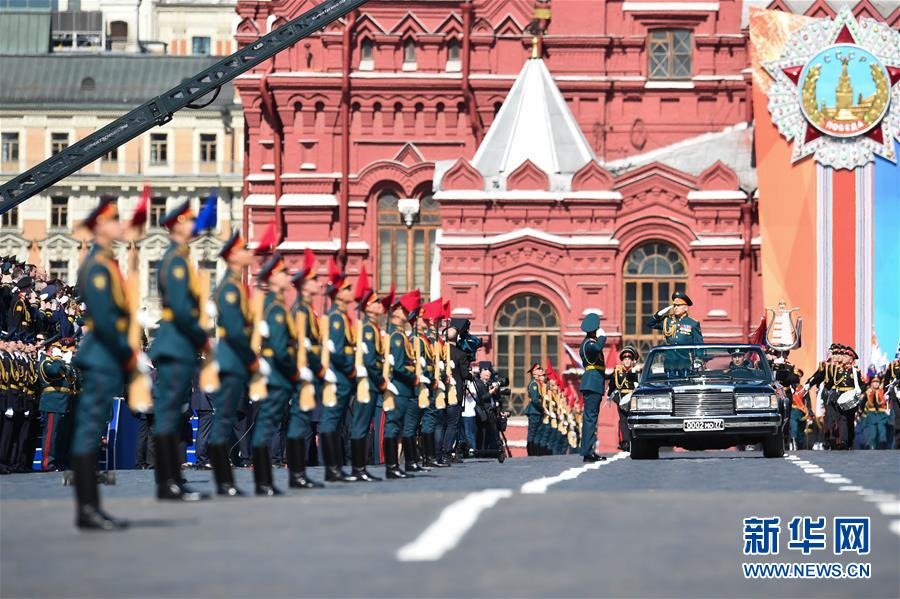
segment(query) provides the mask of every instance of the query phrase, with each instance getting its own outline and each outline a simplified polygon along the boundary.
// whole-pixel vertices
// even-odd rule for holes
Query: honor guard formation
[[[314,254],[307,249],[302,266],[292,273],[275,247],[273,226],[252,251],[236,231],[224,244],[219,255],[226,268],[212,295],[208,272],[197,272],[187,244],[202,230],[187,201],[160,218],[171,240],[157,270],[163,315],[150,343],[144,335],[133,250],[126,279],[112,250],[117,243],[135,244],[147,217],[140,208],[127,226],[120,220],[115,197],[105,195],[81,225],[94,236],[73,288],[14,258],[3,258],[0,294],[0,473],[31,471],[39,444],[43,471],[67,470],[75,491],[77,527],[111,531],[127,525],[102,509],[97,483],[114,475],[97,471],[115,398],[123,398],[140,421],[137,467],[154,467],[158,500],[196,502],[212,495],[187,485],[183,476],[188,418],[196,410],[199,422],[196,449],[198,467],[211,468],[217,497],[236,497],[250,492],[236,486],[232,468],[252,464],[255,495],[269,497],[285,493],[274,484],[272,468],[287,466],[289,488],[314,490],[326,484],[408,479],[477,456],[503,460],[511,454],[506,442],[508,381],[494,373],[491,363],[475,361],[482,340],[469,332],[469,320],[451,317],[449,301],[424,302],[420,291],[377,293],[363,267],[354,283],[332,258],[326,282],[320,282]],[[792,402],[787,442],[797,450],[900,447],[899,358],[881,371],[859,369],[854,348],[834,343],[827,358],[808,379],[788,361],[789,351],[768,347],[766,357]],[[530,366],[525,409],[528,456],[579,454],[586,463],[606,459],[596,453],[599,410],[604,397],[617,406],[619,449],[628,450],[631,441],[626,419],[642,368],[640,351],[630,345],[620,349],[615,366],[606,368],[606,336],[597,313],[587,313],[582,322],[580,398],[571,379],[538,362]],[[675,291],[670,304],[649,317],[645,328],[661,332],[665,346],[693,346],[704,343],[700,323],[687,314],[693,301],[682,291]],[[689,352],[676,349],[667,353],[665,369],[676,373],[693,367]],[[743,350],[730,354],[729,373],[750,370]],[[311,479],[306,466],[324,464],[324,482]],[[252,280],[247,271],[262,262]]]

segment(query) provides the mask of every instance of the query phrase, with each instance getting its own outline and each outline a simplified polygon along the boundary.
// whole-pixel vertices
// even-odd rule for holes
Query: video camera
[[[469,332],[470,320],[462,318],[450,318],[449,327],[457,330],[457,339],[456,343],[458,347],[468,355],[470,359],[474,361],[477,352],[483,345],[481,338],[473,335]]]

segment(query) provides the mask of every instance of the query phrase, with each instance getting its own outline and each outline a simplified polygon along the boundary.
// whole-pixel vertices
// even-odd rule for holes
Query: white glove
[[[362,346],[362,351],[363,355],[368,356],[369,354],[369,344],[367,343],[363,343]]]
[[[391,354],[390,353],[387,357],[389,363],[393,368],[395,365],[395,360],[393,355]]]
[[[146,309],[140,309],[137,314],[137,318],[139,325],[143,328],[152,328],[155,323]]]
[[[439,360],[438,363],[438,368],[440,371],[444,371],[445,365],[445,363],[441,360]]]
[[[207,316],[213,321],[217,318],[218,314],[217,306],[214,300],[211,299],[207,301],[205,308]]]
[[[361,364],[356,367],[356,377],[359,378],[364,378],[368,376],[367,368],[363,365]]]
[[[24,414],[25,417],[28,417],[30,415],[30,411],[25,411]]]
[[[452,377],[450,379],[450,384],[455,387],[457,384],[456,379]]]
[[[302,381],[309,383],[313,382],[313,374],[311,370],[307,367],[302,367],[300,370],[300,377]]]
[[[67,364],[71,363],[71,361],[73,357],[73,355],[72,351],[68,350],[68,351],[62,353],[62,358]]]
[[[808,392],[810,388],[810,386],[808,383],[803,385],[804,392]]]
[[[431,383],[430,379],[429,379],[423,375],[419,377],[419,382],[420,384],[427,385]]]
[[[337,382],[337,378],[336,375],[333,370],[329,369],[328,369],[325,374],[324,378],[327,383],[333,384]]]
[[[258,368],[259,374],[263,377],[267,379],[270,377],[272,370],[271,366],[267,360],[260,359],[258,363]]]
[[[444,383],[442,381],[438,381],[438,388],[442,391],[446,391],[446,387]]]
[[[656,314],[657,317],[662,317],[664,316],[674,308],[670,305],[658,311]]]
[[[270,334],[268,323],[264,320],[260,320],[257,325],[257,329],[261,337],[268,338]]]
[[[389,392],[395,395],[399,395],[399,392],[397,388],[393,383],[394,382],[388,382],[387,387],[386,387]]]
[[[140,373],[145,375],[149,375],[152,366],[152,362],[145,352],[142,351],[138,353],[136,361],[136,368]]]
[[[421,367],[422,366],[423,368],[426,367],[427,363],[424,357],[422,356],[420,356],[418,360]]]
[[[330,353],[332,354],[336,353],[336,347],[334,343],[330,338],[327,343],[327,347]]]
[[[13,409],[12,408],[8,408],[4,413],[5,417],[10,418],[12,418],[14,415]]]
[[[455,362],[454,360],[450,360],[449,365],[451,366],[449,366],[451,370],[455,368]]]
[[[307,336],[304,340],[304,345],[307,351],[311,351],[312,349],[312,345],[311,341]]]

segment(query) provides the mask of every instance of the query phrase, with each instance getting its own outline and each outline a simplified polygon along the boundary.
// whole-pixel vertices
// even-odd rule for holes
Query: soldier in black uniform
[[[822,394],[825,409],[824,444],[826,449],[848,450],[852,448],[855,431],[855,410],[842,410],[837,401],[842,393],[857,389],[861,391],[866,388],[858,369],[852,364],[859,357],[851,347],[835,343],[831,347],[832,358],[831,362],[822,362],[817,370],[804,385],[804,390],[808,391],[811,386],[823,385],[825,390]]]
[[[619,415],[619,450],[630,451],[631,436],[627,424],[627,416],[631,405],[622,403],[623,398],[633,392],[637,385],[639,374],[634,366],[639,358],[637,350],[631,346],[625,346],[618,355],[621,362],[617,364],[611,375],[609,388],[612,396],[616,397],[616,403]]]

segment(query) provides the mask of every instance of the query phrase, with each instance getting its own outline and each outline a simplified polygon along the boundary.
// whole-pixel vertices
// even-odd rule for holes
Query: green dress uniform
[[[173,241],[162,258],[158,274],[158,285],[162,301],[162,319],[149,353],[157,368],[157,375],[154,385],[154,432],[156,443],[157,498],[168,500],[196,501],[207,497],[188,488],[182,481],[179,445],[183,417],[189,405],[194,376],[198,368],[199,354],[208,347],[208,337],[200,326],[199,283],[190,260],[188,247]]]
[[[584,401],[584,409],[582,435],[581,454],[586,461],[596,461],[601,458],[596,454],[597,430],[600,403],[604,392],[605,363],[602,351],[606,340],[605,336],[596,337],[591,334],[596,333],[600,327],[599,316],[595,313],[588,313],[582,323],[582,329],[587,335],[580,345],[579,353],[584,369],[580,386]]]
[[[393,326],[389,330],[390,356],[392,361],[391,374],[391,382],[397,390],[395,397],[395,409],[387,413],[385,417],[384,438],[384,447],[386,474],[388,478],[402,478],[409,475],[402,472],[399,468],[398,459],[398,440],[403,434],[403,427],[408,409],[416,401],[415,390],[417,379],[415,372],[415,359],[412,343],[401,328]],[[405,452],[409,441],[404,437],[403,442]]]
[[[214,415],[209,438],[208,452],[213,469],[219,495],[234,496],[241,494],[234,485],[233,476],[229,461],[228,441],[236,423],[238,410],[247,395],[250,376],[258,370],[258,359],[251,346],[252,322],[248,296],[239,271],[229,270],[216,288],[215,299],[218,325],[215,358],[219,368],[220,388],[213,396]]]
[[[65,446],[59,442],[64,439],[68,424],[69,404],[71,391],[69,366],[63,359],[45,355],[39,365],[39,383],[41,388],[40,409],[44,416],[44,438],[42,446],[42,470],[47,471],[64,469],[68,463],[64,452]]]
[[[536,443],[540,427],[543,414],[540,384],[535,380],[531,380],[527,388],[528,403],[525,409],[525,414],[528,420],[527,439],[527,456],[539,455],[537,443]]]
[[[353,327],[345,310],[335,304],[330,311],[328,317],[328,330],[327,334],[330,354],[330,369],[336,379],[336,404],[332,406],[325,406],[319,428],[321,436],[326,467],[326,482],[354,482],[359,479],[343,471],[342,443],[338,436],[356,389],[355,346],[356,341]]]
[[[447,464],[436,462],[436,430],[446,419],[446,408],[438,409],[436,405],[436,399],[439,389],[438,384],[442,376],[438,369],[434,358],[435,352],[439,350],[439,343],[424,335],[418,337],[421,344],[421,354],[426,362],[423,371],[430,380],[429,391],[429,405],[422,410],[421,420],[421,433],[424,458],[423,465],[427,467],[446,467]]]
[[[387,384],[383,376],[382,334],[376,323],[372,322],[366,314],[363,318],[362,339],[358,341],[364,344],[365,350],[363,358],[369,382],[370,396],[368,403],[353,402],[350,440],[367,440],[376,407],[380,403],[382,394]]]

